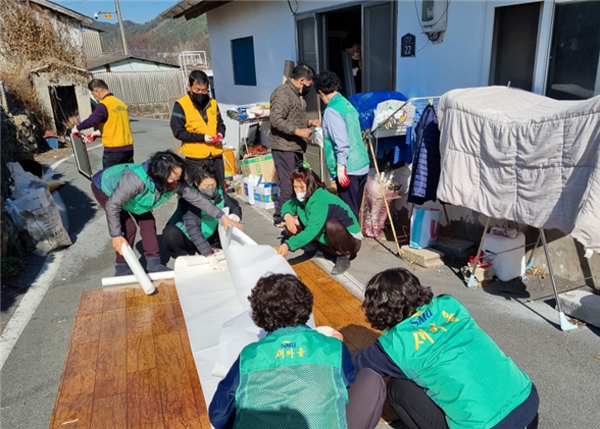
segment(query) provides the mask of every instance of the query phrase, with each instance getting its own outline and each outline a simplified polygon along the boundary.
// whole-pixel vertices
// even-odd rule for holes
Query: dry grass
[[[28,1],[0,0],[0,23],[1,27],[0,48],[3,59],[3,65],[0,75],[1,80],[8,86],[11,96],[26,109],[35,114],[42,122],[46,119],[38,102],[35,90],[30,77],[31,70],[50,64],[46,70],[57,76],[74,73],[73,66],[85,69],[86,59],[82,47],[74,45],[71,39],[71,28],[66,21],[35,4]],[[87,71],[81,74],[81,79],[88,80]]]

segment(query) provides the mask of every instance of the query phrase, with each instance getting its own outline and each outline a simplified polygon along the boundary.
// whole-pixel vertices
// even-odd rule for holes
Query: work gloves
[[[217,259],[216,255],[212,254],[214,255],[207,257],[208,262],[213,272],[214,271],[224,271],[227,269],[226,268],[225,264],[224,264],[217,260]]]
[[[339,165],[338,163],[337,168],[337,175],[338,181],[341,186],[346,187],[349,185],[350,181],[348,177],[346,171],[346,167],[343,165]]]
[[[207,134],[204,135],[204,141],[207,143],[211,143],[216,144],[220,142],[223,138],[223,135],[220,133],[219,132],[216,136],[212,136]]]
[[[85,136],[85,138],[87,142],[92,142],[94,141],[101,136],[101,132],[98,130],[97,130],[92,133]]]
[[[78,126],[73,126],[73,128],[71,130],[71,136],[75,138],[79,138],[80,136],[80,132],[77,127]]]

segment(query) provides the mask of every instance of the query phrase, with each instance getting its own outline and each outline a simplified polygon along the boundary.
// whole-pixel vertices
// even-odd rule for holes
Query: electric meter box
[[[421,8],[421,25],[426,33],[438,33],[446,30],[447,20],[447,15],[449,3],[448,0],[421,0],[422,7]]]

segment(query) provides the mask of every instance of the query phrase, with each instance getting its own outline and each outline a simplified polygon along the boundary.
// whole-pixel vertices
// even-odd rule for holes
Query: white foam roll
[[[142,267],[132,250],[128,243],[123,243],[121,250],[122,254],[132,272],[146,294],[152,294],[156,289],[154,285]]]

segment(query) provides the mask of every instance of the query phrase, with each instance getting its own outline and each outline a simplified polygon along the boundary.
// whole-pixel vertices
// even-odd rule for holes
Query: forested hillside
[[[124,21],[125,31],[130,54],[145,58],[176,63],[178,53],[182,51],[188,51],[205,50],[210,59],[209,49],[207,20],[205,15],[198,18],[187,21],[183,18],[172,20],[163,20],[159,17],[143,24],[138,24],[131,21]],[[101,35],[103,50],[104,54],[114,54],[123,53],[118,24],[114,24],[98,21],[96,25],[104,31]]]

